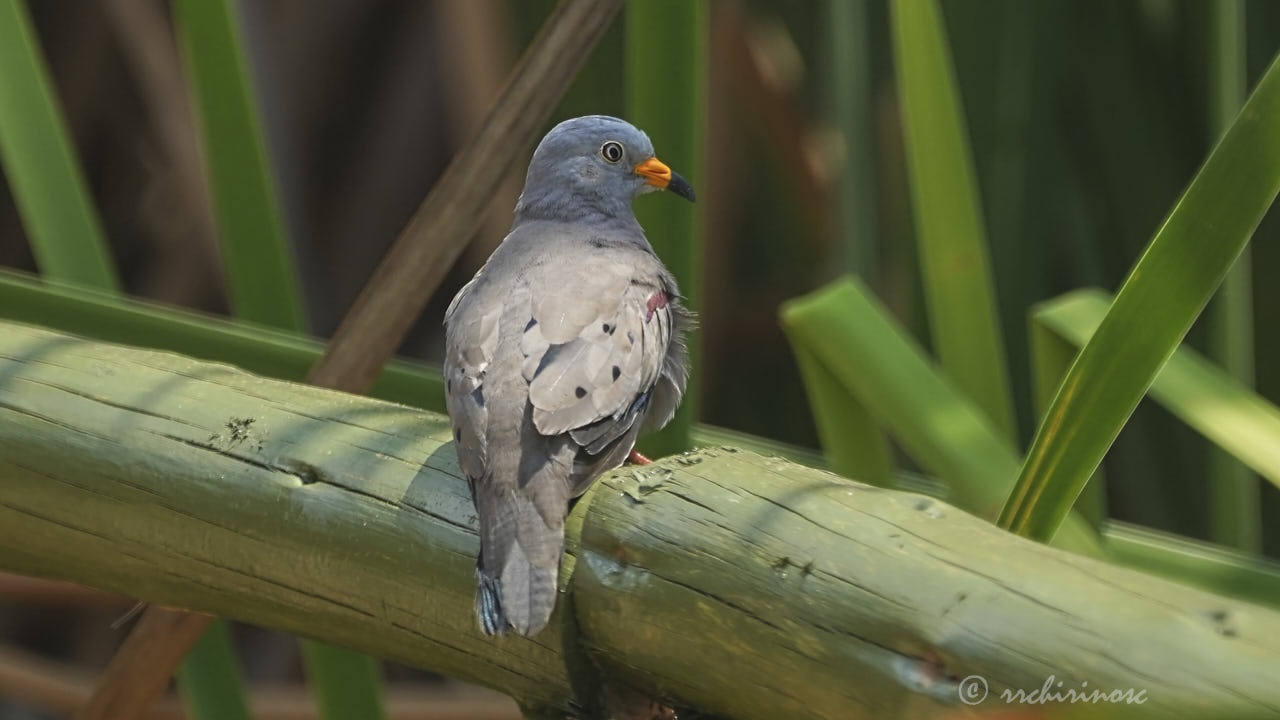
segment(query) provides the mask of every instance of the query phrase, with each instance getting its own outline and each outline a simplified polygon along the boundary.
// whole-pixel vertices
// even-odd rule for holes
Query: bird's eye
[[[620,162],[624,154],[622,145],[615,141],[608,141],[602,145],[600,152],[601,156],[609,163],[616,163]]]

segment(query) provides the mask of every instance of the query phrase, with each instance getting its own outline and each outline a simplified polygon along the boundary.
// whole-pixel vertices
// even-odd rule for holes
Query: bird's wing
[[[502,303],[484,303],[471,295],[481,293],[482,275],[478,275],[455,296],[445,315],[447,349],[444,365],[447,410],[453,421],[455,446],[460,466],[471,481],[484,477],[487,458],[486,432],[488,423],[485,394],[485,379],[497,348]],[[469,312],[458,312],[465,305]]]
[[[647,271],[627,262],[584,262],[586,270],[571,281],[548,282],[531,293],[529,318],[519,346],[524,356],[523,375],[528,382],[533,423],[543,436],[566,433],[593,455],[628,431],[644,414],[651,392],[660,377],[673,333],[673,301],[660,273]]]

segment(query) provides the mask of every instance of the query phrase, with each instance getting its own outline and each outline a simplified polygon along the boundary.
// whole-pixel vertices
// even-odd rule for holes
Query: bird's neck
[[[599,226],[643,232],[633,212],[630,200],[584,193],[531,194],[527,189],[520,197],[515,209],[513,227],[532,221],[547,221]]]

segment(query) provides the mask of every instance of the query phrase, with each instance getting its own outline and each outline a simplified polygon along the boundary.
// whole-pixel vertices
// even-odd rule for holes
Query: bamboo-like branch
[[[568,713],[592,700],[575,696],[563,632],[572,611],[587,647],[607,677],[706,711],[738,718],[926,717],[960,701],[958,681],[973,674],[986,678],[993,710],[1002,690],[1036,690],[1051,676],[1077,688],[1142,691],[1146,709],[1172,714],[1280,709],[1280,614],[1023,540],[931,498],[846,481],[827,473],[729,448],[705,450],[610,474],[573,510],[563,593],[552,626],[533,639],[483,637],[472,614],[475,515],[451,447],[448,422],[440,415],[312,387],[262,379],[226,366],[81,340],[31,327],[0,322],[0,568],[54,577],[317,638],[493,687],[529,706]]]

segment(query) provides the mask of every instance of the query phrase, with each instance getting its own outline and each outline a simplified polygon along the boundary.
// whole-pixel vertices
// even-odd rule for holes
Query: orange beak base
[[[670,191],[692,202],[696,201],[695,196],[692,188],[686,180],[674,172],[665,164],[653,157],[637,165],[634,170],[636,174],[646,178],[646,184]]]
[[[655,157],[652,157],[636,166],[634,172],[646,178],[646,183],[662,189],[666,189],[670,183],[672,176],[672,172],[669,167]]]

